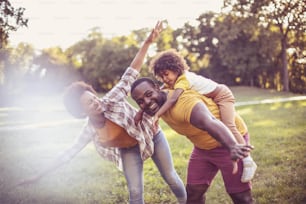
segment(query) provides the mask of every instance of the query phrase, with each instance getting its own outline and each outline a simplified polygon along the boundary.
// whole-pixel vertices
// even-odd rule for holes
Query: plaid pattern
[[[144,160],[148,158],[152,155],[154,150],[153,137],[155,135],[153,127],[153,120],[145,114],[143,116],[143,121],[136,126],[134,122],[134,117],[137,112],[137,110],[127,102],[126,98],[130,90],[131,84],[138,78],[139,72],[133,68],[129,67],[125,72],[122,77],[118,84],[109,91],[105,96],[101,98],[102,107],[104,115],[108,119],[125,129],[127,133],[138,141],[142,159]],[[114,163],[115,163],[118,168],[122,170],[122,162],[119,150],[119,148],[106,148],[99,144],[97,135],[95,130],[88,120],[86,125],[84,126],[80,136],[83,137],[91,137],[99,154],[105,159]]]

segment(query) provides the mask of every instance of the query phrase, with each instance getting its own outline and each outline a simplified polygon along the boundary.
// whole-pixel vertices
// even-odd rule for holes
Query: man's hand
[[[232,173],[235,174],[238,172],[238,160],[243,158],[249,155],[249,153],[254,147],[250,145],[245,145],[237,144],[230,148],[230,154],[231,158],[233,161],[233,169]]]
[[[254,150],[254,147],[250,145],[246,145],[236,144],[234,146],[230,147],[230,153],[231,159],[234,161],[238,161],[236,160],[241,159],[249,155],[250,152],[253,148]]]

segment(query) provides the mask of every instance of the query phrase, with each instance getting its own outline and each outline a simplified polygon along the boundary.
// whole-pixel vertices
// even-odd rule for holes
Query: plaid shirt
[[[155,135],[153,127],[153,120],[145,114],[143,116],[142,122],[136,126],[134,122],[134,117],[137,111],[134,107],[130,105],[126,99],[127,96],[130,91],[131,84],[138,78],[139,72],[133,68],[129,67],[125,72],[122,77],[118,84],[109,91],[106,95],[101,98],[102,107],[103,111],[105,117],[120,126],[126,130],[128,134],[137,140],[140,148],[141,158],[144,160],[148,158],[152,155],[154,150],[153,137]],[[81,137],[93,140],[97,151],[103,158],[109,161],[114,162],[119,169],[122,170],[122,162],[119,150],[119,148],[111,147],[104,147],[98,142],[98,138],[95,130],[92,124],[88,120],[86,125],[82,129],[80,136]]]

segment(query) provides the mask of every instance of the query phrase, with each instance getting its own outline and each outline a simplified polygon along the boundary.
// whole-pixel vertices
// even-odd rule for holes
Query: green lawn
[[[15,128],[0,129],[0,204],[63,204],[92,204],[96,203],[109,204],[127,203],[128,197],[126,183],[122,174],[111,164],[102,160],[96,152],[92,143],[87,147],[74,159],[68,164],[60,168],[31,186],[23,187],[8,191],[9,187],[21,179],[32,175],[47,164],[55,156],[66,147],[70,145],[82,126],[83,120],[62,125],[42,126],[19,129]],[[239,106],[237,110],[247,122],[251,138],[251,142],[255,147],[252,156],[258,165],[258,169],[253,182],[253,194],[257,204],[299,204],[306,203],[306,100],[300,101],[253,105]],[[145,165],[145,199],[147,204],[175,204],[175,199],[167,186],[163,181],[151,160],[146,160]],[[176,169],[185,183],[186,177],[186,167],[192,146],[190,142],[183,137],[178,135],[162,122],[162,126],[170,144]],[[0,109],[0,128],[8,125],[23,124],[28,120],[41,123],[45,120],[60,120],[66,117],[65,113],[59,112],[37,112],[33,115],[25,111]],[[232,89],[237,99],[237,102],[296,96],[295,94],[282,93],[246,87],[233,87]],[[225,191],[222,180],[219,173],[207,194],[207,204],[232,203]]]

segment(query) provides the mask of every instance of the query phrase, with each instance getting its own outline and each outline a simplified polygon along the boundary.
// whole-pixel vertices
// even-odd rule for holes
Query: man
[[[194,148],[189,160],[187,178],[187,183],[186,187],[187,193],[187,203],[198,204],[205,203],[205,194],[211,182],[219,170],[221,171],[226,189],[235,204],[248,204],[252,203],[251,188],[251,183],[241,183],[242,165],[240,160],[238,163],[238,173],[232,174],[233,166],[233,161],[244,158],[251,151],[252,147],[248,145],[239,145],[230,131],[219,119],[220,115],[217,105],[210,99],[192,90],[185,90],[178,99],[176,104],[162,115],[162,119],[173,129],[180,134],[184,135],[194,144]],[[172,95],[173,91],[161,91],[154,81],[148,78],[141,78],[132,83],[131,92],[132,97],[143,111],[150,116],[154,116],[155,114],[165,102]],[[241,134],[248,137],[246,126],[238,115],[236,119],[236,124]]]
[[[178,202],[182,204],[186,202],[186,193],[184,185],[174,168],[169,146],[160,128],[156,129],[148,127],[153,123],[150,117],[144,118],[143,123],[136,126],[133,121],[133,118],[136,113],[136,109],[129,104],[126,100],[128,94],[130,90],[131,83],[137,79],[145,56],[150,44],[155,41],[162,29],[162,23],[158,22],[136,55],[132,62],[123,75],[118,84],[103,97],[100,100],[91,86],[83,82],[75,82],[68,88],[64,96],[64,103],[68,111],[74,116],[80,118],[90,117],[88,122],[74,144],[62,154],[47,168],[34,177],[22,181],[19,185],[27,184],[35,181],[70,160],[88,144],[92,139],[98,152],[102,157],[115,163],[120,170],[122,167],[127,182],[129,193],[129,202],[132,204],[144,204],[143,188],[143,166],[144,160],[151,157],[158,168],[162,176],[177,198]]]

